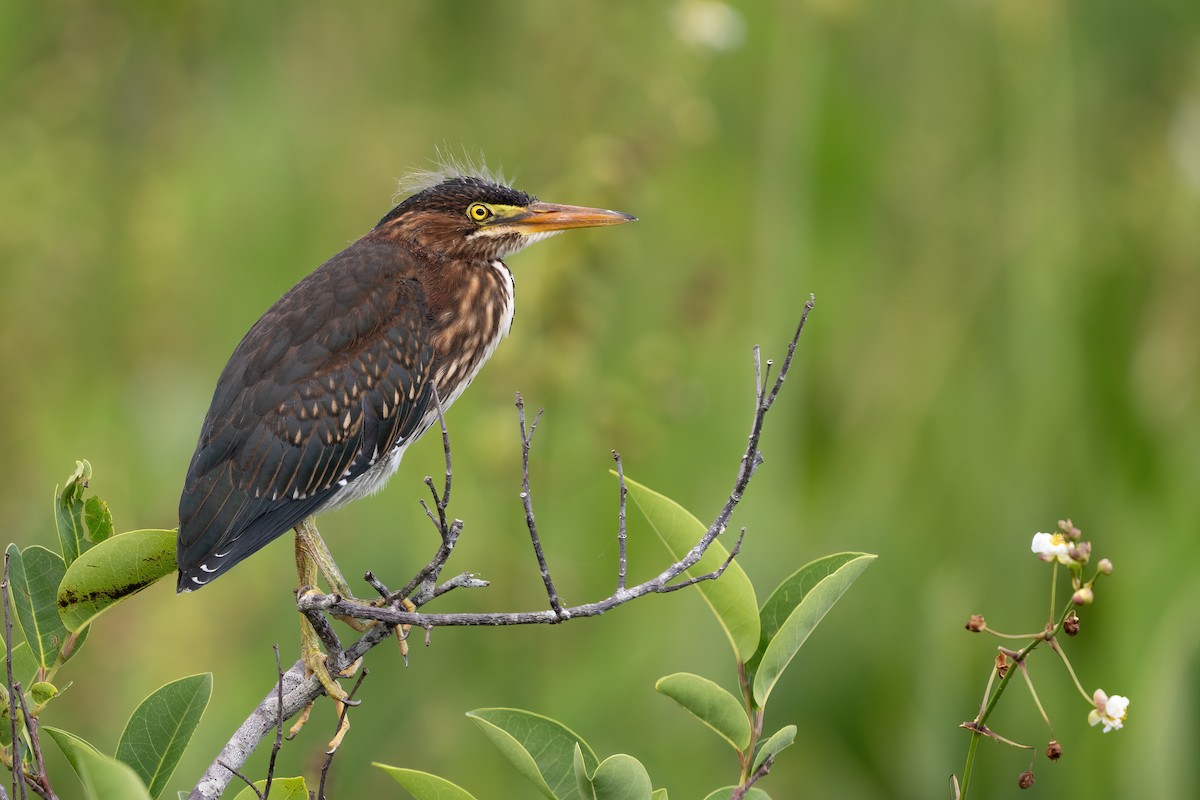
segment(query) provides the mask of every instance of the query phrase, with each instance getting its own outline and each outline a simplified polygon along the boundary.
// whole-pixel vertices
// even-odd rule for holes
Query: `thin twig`
[[[279,644],[275,643],[273,648],[277,670],[277,698],[276,737],[270,755],[262,800],[268,800],[272,786],[277,756],[283,745],[283,671],[280,658]]]
[[[441,542],[435,554],[428,564],[419,571],[401,590],[388,594],[389,603],[393,604],[407,597],[411,596],[418,587],[423,587],[416,597],[411,597],[412,601],[418,606],[423,604],[417,600],[424,592],[424,587],[428,584],[436,582],[439,575],[455,546],[463,528],[462,520],[455,519],[445,528],[438,528],[441,532]]]
[[[48,779],[40,745],[39,725],[36,716],[30,714],[28,709],[23,691],[17,691],[16,695],[29,737],[30,749],[34,760],[35,776],[25,775],[26,780],[38,795],[44,798],[51,798],[55,796]]]
[[[738,786],[734,790],[729,796],[729,800],[742,800],[757,781],[768,774],[774,762],[775,756],[772,755],[767,757],[742,785]]]
[[[516,398],[522,443],[522,490],[520,494],[525,512],[526,522],[550,605],[556,616],[561,620],[567,618],[566,613],[560,601],[548,568],[541,542],[537,532],[532,502],[529,472],[529,457],[532,439],[543,412],[540,407],[527,430],[524,403],[519,391]]]
[[[325,788],[329,771],[338,748],[331,748],[327,753],[321,770],[317,795],[317,800],[326,800]],[[335,734],[343,731],[347,715],[351,704],[343,702]],[[353,699],[369,672],[365,667],[359,675],[347,697]]]
[[[717,569],[705,574],[688,578],[680,582],[666,585],[658,591],[663,593],[672,592],[695,584],[704,581],[718,579],[738,555],[747,529],[743,527],[734,546],[722,564]]]
[[[450,501],[453,475],[451,449],[449,435],[444,415],[444,410],[436,386],[431,385],[435,407],[437,411],[442,437],[445,466],[444,488],[441,497],[437,499],[435,491],[435,499],[439,512],[441,527],[446,529],[446,521],[445,512],[449,505]]]
[[[627,487],[624,479],[621,455],[614,449],[611,453],[616,465],[619,489],[618,530],[617,536],[619,553],[618,558],[618,573],[617,588],[618,592],[626,588],[627,570],[627,533],[626,529],[627,517]]]
[[[13,797],[27,798],[22,778],[24,773],[20,748],[20,741],[17,711],[17,696],[21,690],[19,684],[14,681],[12,653],[12,624],[10,612],[9,556],[6,551],[4,558],[3,579],[0,583],[3,588],[2,597],[5,628],[7,687],[9,693],[13,775],[12,790]]]
[[[217,761],[219,765],[243,781],[255,794],[261,800],[265,800],[265,796],[254,784],[252,780],[236,768],[221,761]]]

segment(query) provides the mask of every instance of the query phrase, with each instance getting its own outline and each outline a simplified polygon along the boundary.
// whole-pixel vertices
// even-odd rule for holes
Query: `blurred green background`
[[[1001,733],[1037,745],[1035,796],[1198,797],[1198,746],[1200,456],[1200,6],[1192,0],[1004,0],[567,3],[0,3],[0,348],[5,413],[0,414],[0,520],[16,542],[52,544],[51,491],[86,456],[121,529],[174,526],[177,495],[217,375],[242,333],[287,287],[373,225],[394,199],[396,179],[444,149],[475,154],[545,200],[612,207],[640,215],[637,226],[570,234],[511,258],[521,304],[511,338],[449,416],[457,471],[453,512],[468,524],[450,569],[482,571],[492,588],[447,598],[440,609],[538,609],[545,603],[521,517],[514,390],[546,410],[532,457],[539,523],[561,594],[577,603],[607,595],[616,571],[610,448],[622,451],[628,472],[709,519],[730,487],[750,419],[753,344],[779,358],[809,291],[818,299],[792,375],[766,430],[765,463],[734,522],[750,528],[741,561],[764,595],[810,558],[847,548],[881,555],[810,641],[773,696],[766,725],[800,724],[799,746],[783,754],[763,787],[778,798],[946,798],[949,772],[961,770],[968,737],[955,726],[976,712],[995,643],[962,630],[975,611],[1003,630],[1034,630],[1043,620],[1048,573],[1028,552],[1031,535],[1069,514],[1116,567],[1068,648],[1085,685],[1132,697],[1126,729],[1102,736],[1049,652],[1030,667],[1067,755],[1052,767],[1039,754],[1050,735],[1018,685],[994,722]],[[694,592],[677,593],[559,628],[437,631],[404,670],[393,647],[377,649],[329,797],[402,797],[370,760],[440,772],[485,799],[535,796],[462,714],[485,705],[521,706],[564,720],[603,753],[632,752],[676,798],[696,798],[736,776],[733,754],[652,689],[657,676],[685,669],[734,685],[725,639]],[[203,592],[177,597],[167,580],[99,621],[83,654],[62,673],[76,684],[45,717],[109,751],[134,704],[163,681],[212,670],[216,696],[174,782],[186,789],[273,681],[272,642],[294,659],[297,639],[289,536]],[[433,552],[436,536],[418,506],[422,477],[442,469],[434,437],[413,448],[385,494],[322,519],[322,530],[348,575],[370,568],[397,585]],[[1011,797],[1027,755],[985,743],[976,797]],[[283,749],[281,774],[311,769],[334,723],[323,706],[301,738]],[[661,548],[636,514],[631,529],[632,574],[645,579],[666,564]],[[62,797],[76,791],[59,763]]]

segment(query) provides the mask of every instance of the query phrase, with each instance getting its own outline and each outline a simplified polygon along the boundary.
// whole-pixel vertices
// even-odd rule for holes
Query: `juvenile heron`
[[[566,229],[616,225],[636,218],[616,211],[546,203],[487,177],[454,174],[416,192],[389,211],[372,230],[307,276],[272,305],[241,340],[221,373],[189,467],[179,505],[178,592],[200,589],[291,528],[296,529],[296,556],[301,586],[314,585],[319,571],[333,590],[350,595],[311,518],[379,490],[396,470],[405,450],[437,420],[439,405],[446,410],[468,386],[510,328],[514,312],[514,281],[504,258],[531,243]],[[328,674],[313,633],[303,625],[302,656],[332,696],[344,700],[346,695]]]

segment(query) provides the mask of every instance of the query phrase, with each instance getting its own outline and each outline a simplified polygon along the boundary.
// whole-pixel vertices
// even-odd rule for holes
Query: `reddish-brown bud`
[[[1056,740],[1051,740],[1047,746],[1046,755],[1049,760],[1053,762],[1058,760],[1062,757],[1063,749],[1060,743]]]
[[[1069,636],[1073,636],[1077,635],[1080,629],[1080,619],[1074,611],[1072,610],[1064,621],[1062,631]]]
[[[1035,781],[1033,771],[1027,770],[1019,775],[1018,785],[1020,789],[1027,789],[1033,786]]]
[[[973,614],[966,625],[966,629],[973,632],[980,632],[986,628],[986,622],[984,616],[980,614]]]

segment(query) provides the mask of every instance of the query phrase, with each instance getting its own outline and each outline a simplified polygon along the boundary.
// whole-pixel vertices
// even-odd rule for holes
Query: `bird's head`
[[[394,207],[376,226],[374,233],[382,237],[408,241],[432,254],[450,258],[489,261],[502,258],[532,243],[567,229],[614,225],[636,220],[635,216],[603,209],[546,203],[529,194],[486,178],[467,176],[455,176],[418,191]]]

